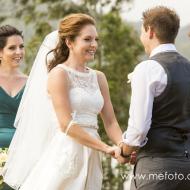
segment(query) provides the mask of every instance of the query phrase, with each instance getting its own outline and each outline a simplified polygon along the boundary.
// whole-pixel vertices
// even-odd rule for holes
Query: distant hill
[[[188,34],[190,31],[190,25],[186,25],[188,26],[181,27],[179,31],[178,35],[176,39],[176,47],[179,52],[190,60],[190,36],[189,38]],[[135,31],[136,30],[139,34],[140,32],[141,23],[139,22],[135,22],[133,23],[129,23],[130,25],[134,27]]]
[[[189,38],[188,34],[190,31],[190,25],[188,25],[186,26],[181,28],[179,32],[178,36],[176,40],[176,46],[179,52],[190,60],[190,36]]]

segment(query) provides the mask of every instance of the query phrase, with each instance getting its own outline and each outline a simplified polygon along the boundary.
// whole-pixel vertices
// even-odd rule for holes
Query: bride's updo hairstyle
[[[65,17],[60,21],[59,26],[58,32],[59,36],[59,40],[57,45],[55,49],[53,51],[54,57],[48,64],[48,70],[51,71],[55,66],[64,62],[68,59],[69,55],[69,49],[66,43],[66,39],[71,40],[69,41],[74,41],[76,37],[77,37],[84,26],[91,24],[91,25],[95,25],[95,20],[90,16],[86,14],[78,13],[74,14],[71,14]]]

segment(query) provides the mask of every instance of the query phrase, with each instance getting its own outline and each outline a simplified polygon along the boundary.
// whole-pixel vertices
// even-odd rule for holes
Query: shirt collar
[[[177,51],[175,45],[171,43],[167,43],[169,44],[161,44],[152,50],[152,51],[150,55],[150,57],[154,56],[156,54],[163,52]]]

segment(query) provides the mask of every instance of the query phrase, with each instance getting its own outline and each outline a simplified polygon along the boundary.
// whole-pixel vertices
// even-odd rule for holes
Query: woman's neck
[[[86,70],[86,63],[82,62],[81,62],[78,60],[74,59],[70,57],[70,59],[69,57],[65,63],[65,65],[66,65],[76,70],[81,72],[85,72]]]
[[[5,76],[9,76],[12,75],[10,76],[16,75],[22,73],[20,72],[18,67],[12,67],[1,65],[0,66],[0,73]]]

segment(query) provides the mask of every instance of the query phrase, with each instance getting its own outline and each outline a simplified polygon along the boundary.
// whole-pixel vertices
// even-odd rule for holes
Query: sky
[[[134,2],[131,6],[131,10],[128,10],[128,7],[124,6],[123,5],[122,16],[126,21],[141,21],[142,16],[142,12],[147,9],[158,5],[163,5],[173,9],[176,11],[180,18],[181,24],[179,25],[184,26],[190,24],[190,0],[134,0]]]

